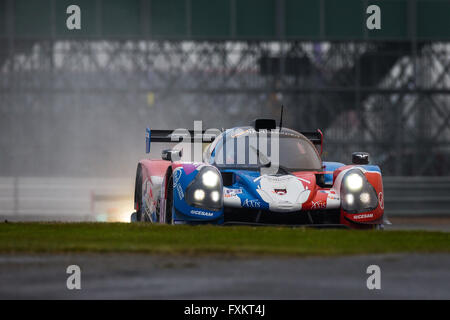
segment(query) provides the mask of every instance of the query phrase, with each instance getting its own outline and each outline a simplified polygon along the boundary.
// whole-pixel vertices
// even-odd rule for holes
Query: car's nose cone
[[[311,190],[307,187],[305,188],[302,182],[296,177],[292,175],[285,175],[283,176],[261,176],[260,181],[260,185],[257,189],[257,191],[263,200],[269,204],[270,210],[283,212],[296,211],[301,209],[303,203],[307,201],[311,192]]]

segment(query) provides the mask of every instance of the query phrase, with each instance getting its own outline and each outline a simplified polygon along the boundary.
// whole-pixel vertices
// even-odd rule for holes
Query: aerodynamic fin
[[[154,130],[146,127],[146,153],[150,152],[151,143],[154,142],[166,143],[175,142],[173,143],[182,142],[193,142],[198,141],[206,143],[210,143],[216,138],[217,134],[211,133],[204,130],[200,132],[201,131],[188,130],[184,129],[168,130]]]

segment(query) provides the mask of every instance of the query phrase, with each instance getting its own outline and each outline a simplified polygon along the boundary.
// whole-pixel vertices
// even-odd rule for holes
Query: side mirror
[[[173,161],[177,161],[181,159],[182,155],[182,150],[167,149],[162,151],[162,155],[161,156],[162,160]]]
[[[369,162],[369,154],[365,152],[356,152],[352,153],[352,163],[355,164],[368,164]]]

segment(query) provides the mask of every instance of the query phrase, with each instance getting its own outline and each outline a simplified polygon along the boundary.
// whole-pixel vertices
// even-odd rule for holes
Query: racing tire
[[[166,205],[165,220],[166,224],[174,224],[173,221],[173,180],[172,175],[171,175],[168,181],[168,187],[167,194]]]
[[[136,178],[135,199],[135,200],[137,204],[136,217],[136,221],[139,222],[143,221],[143,214],[142,193],[142,179],[143,181],[142,175],[142,171],[141,166],[139,166],[137,171]]]

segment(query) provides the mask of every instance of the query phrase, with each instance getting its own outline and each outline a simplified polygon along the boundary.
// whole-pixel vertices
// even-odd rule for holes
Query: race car
[[[178,143],[174,148],[162,150],[160,159],[142,159],[137,166],[134,203],[136,211],[131,215],[131,221],[145,221],[153,223],[178,224],[207,224],[228,225],[232,224],[255,225],[276,225],[353,228],[358,229],[381,229],[385,223],[382,175],[379,166],[369,164],[369,155],[364,152],[352,153],[352,164],[322,161],[323,135],[320,130],[313,132],[300,132],[277,125],[274,119],[256,119],[252,125],[219,130],[194,131],[190,130],[156,130],[146,129],[146,152],[150,153],[151,145],[155,143]]]

